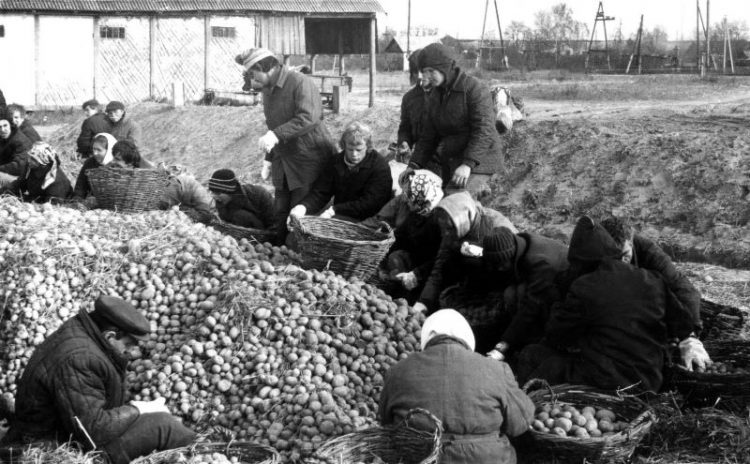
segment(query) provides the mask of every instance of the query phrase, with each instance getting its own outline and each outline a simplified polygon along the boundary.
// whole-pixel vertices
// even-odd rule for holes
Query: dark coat
[[[42,140],[41,137],[30,122],[25,118],[21,125],[18,129],[33,143]]]
[[[686,276],[677,269],[670,258],[654,241],[639,235],[635,235],[633,241],[633,258],[631,263],[640,268],[656,272],[663,278],[672,294],[669,299],[669,304],[679,305],[683,309],[677,308],[671,313],[678,314],[683,310],[688,311],[692,318],[689,331],[699,334],[702,328],[700,312],[701,297],[700,293],[693,285]]]
[[[178,206],[182,209],[194,210],[197,215],[197,221],[205,223],[209,222],[213,217],[212,209],[213,199],[209,191],[192,176],[185,174],[169,177],[169,183],[165,189],[163,198],[159,201],[159,207],[163,209],[167,209],[174,206]]]
[[[219,216],[222,220],[242,227],[259,228],[255,221],[259,220],[266,229],[270,228],[273,222],[274,200],[272,195],[265,188],[251,184],[244,184],[242,187],[242,194],[234,194],[228,203],[216,205]]]
[[[456,265],[460,264],[460,245],[465,241],[475,244],[481,245],[484,237],[492,233],[493,229],[497,227],[506,227],[515,233],[517,229],[503,214],[490,208],[486,208],[474,200],[468,192],[460,192],[445,197],[432,214],[436,215],[440,229],[441,240],[438,252],[424,288],[418,300],[431,310],[435,310],[437,305],[440,293],[444,289],[445,273],[451,270],[455,272]]]
[[[486,84],[456,68],[456,76],[449,86],[439,86],[431,91],[427,100],[428,116],[411,161],[413,167],[426,167],[436,152],[439,144],[441,145],[440,157],[443,168],[445,186],[455,170],[461,164],[467,164],[477,174],[494,174],[502,168],[502,143],[495,127],[495,117],[491,95]]]
[[[69,198],[72,194],[73,189],[69,180],[59,164],[58,163],[55,181],[45,188],[42,188],[45,178],[51,167],[42,167],[32,170],[28,168],[30,172],[25,175],[19,176],[7,189],[10,193],[19,197],[26,201],[42,203],[57,199],[59,200]]]
[[[284,179],[290,191],[312,185],[318,177],[329,158],[335,151],[335,146],[322,120],[322,102],[317,85],[311,78],[282,66],[278,73],[276,83],[270,88],[263,88],[263,106],[267,127],[274,132],[279,142],[265,159],[272,162],[273,187],[284,190]]]
[[[412,150],[419,139],[419,136],[425,123],[426,113],[425,109],[427,96],[422,86],[418,84],[413,87],[403,96],[401,104],[400,123],[398,129],[397,143],[400,146],[402,142],[406,142]]]
[[[141,130],[139,125],[130,119],[126,112],[117,123],[112,123],[105,113],[98,113],[84,120],[82,125],[81,132],[77,140],[77,150],[82,156],[86,157],[90,156],[94,137],[100,133],[108,133],[115,137],[118,141],[125,140],[131,140],[137,147],[141,147]]]
[[[311,213],[316,213],[326,206],[332,197],[335,214],[348,217],[357,220],[364,220],[376,214],[392,197],[392,180],[390,167],[383,157],[375,150],[369,148],[363,160],[353,168],[349,168],[345,163],[345,153],[342,152],[330,159],[317,181],[313,185],[311,191],[301,203]]]
[[[94,137],[100,133],[111,133],[111,123],[104,113],[97,113],[85,119],[82,124],[81,128],[81,132],[77,140],[77,152],[84,157],[89,157],[92,153],[92,146]]]
[[[21,132],[14,127],[8,139],[0,139],[0,171],[10,175],[19,176],[26,173],[28,162],[27,152],[32,147],[32,142]]]
[[[537,234],[519,233],[516,237],[517,248],[510,274],[510,285],[517,287],[515,315],[511,323],[500,339],[515,348],[538,341],[544,334],[544,325],[548,319],[552,304],[562,299],[555,284],[555,277],[568,267],[567,254],[567,246],[555,240]]]
[[[24,442],[47,440],[67,441],[70,436],[82,444],[88,443],[85,436],[77,430],[73,417],[78,418],[97,446],[101,447],[122,435],[139,416],[138,410],[132,405],[126,405],[126,361],[114,352],[86,312],[82,312],[67,321],[36,348],[17,386],[16,407],[16,416],[10,432]]]
[[[379,416],[382,424],[396,423],[405,417],[409,409],[424,408],[441,420],[444,428],[442,453],[438,462],[442,464],[512,464],[516,462],[515,451],[506,436],[518,436],[527,431],[533,418],[534,405],[524,392],[520,390],[508,365],[485,357],[469,350],[458,340],[448,337],[437,337],[428,343],[424,351],[413,353],[390,369],[386,374],[383,389],[380,396]]]
[[[667,293],[665,284],[658,275],[646,270],[636,268],[619,260],[605,258],[594,271],[580,277],[573,281],[563,304],[554,309],[546,328],[546,342],[552,346],[580,351],[579,356],[584,362],[573,380],[608,389],[627,387],[640,382],[639,388],[651,391],[659,391],[662,383],[662,372],[667,341]]]

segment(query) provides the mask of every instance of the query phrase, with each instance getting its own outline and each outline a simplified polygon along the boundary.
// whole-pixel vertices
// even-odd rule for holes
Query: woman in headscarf
[[[480,246],[484,237],[492,233],[494,227],[507,227],[514,233],[519,232],[507,217],[498,211],[484,207],[466,191],[452,194],[444,197],[434,174],[425,170],[419,170],[407,174],[402,178],[409,182],[409,187],[406,192],[406,198],[412,209],[423,215],[432,215],[437,223],[440,231],[440,244],[432,266],[427,269],[422,269],[419,276],[413,271],[399,277],[404,281],[420,280],[425,279],[424,287],[414,307],[422,311],[434,311],[441,291],[454,280],[471,268],[477,269],[481,267],[480,255],[476,254],[469,245]]]
[[[113,159],[112,150],[117,141],[114,136],[108,133],[99,133],[93,138],[92,147],[92,156],[86,159],[81,168],[75,184],[73,195],[75,199],[82,200],[86,199],[91,193],[91,188],[86,171],[108,165]]]
[[[432,89],[427,100],[427,116],[410,162],[412,169],[427,168],[440,147],[440,158],[443,181],[447,194],[462,190],[468,191],[479,200],[489,192],[489,179],[502,168],[501,140],[495,126],[496,117],[489,88],[475,77],[468,75],[457,66],[454,54],[449,47],[435,42],[422,49],[418,57],[418,66],[424,78],[430,82]]]
[[[240,184],[234,172],[229,169],[221,169],[214,172],[209,180],[208,188],[214,198],[219,216],[223,221],[243,227],[258,229],[271,229],[274,219],[274,201],[271,193],[262,187],[251,184]]]
[[[36,142],[28,152],[28,162],[25,174],[20,176],[6,188],[7,192],[20,197],[25,201],[40,203],[68,198],[72,192],[71,183],[61,168],[59,158],[55,150],[45,142]]]
[[[520,435],[527,431],[533,418],[534,405],[517,384],[510,368],[506,363],[485,357],[474,352],[475,340],[470,326],[461,314],[452,309],[441,309],[426,319],[421,332],[421,351],[412,354],[392,367],[386,374],[380,398],[379,417],[383,425],[399,423],[413,407],[426,409],[441,421],[444,429],[441,442],[442,447],[438,464],[515,464],[516,453],[508,438]]]

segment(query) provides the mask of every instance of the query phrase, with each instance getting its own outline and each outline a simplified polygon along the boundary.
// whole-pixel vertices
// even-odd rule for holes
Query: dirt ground
[[[522,229],[534,230],[567,241],[576,218],[585,213],[597,216],[612,213],[629,217],[644,234],[658,240],[677,260],[704,263],[707,271],[718,266],[750,269],[750,78],[714,78],[704,81],[695,76],[576,76],[552,72],[533,75],[479,75],[491,83],[502,82],[524,100],[527,120],[516,125],[506,138],[505,171],[498,174],[489,204],[505,213]],[[232,167],[246,179],[259,182],[260,155],[255,140],[267,130],[261,107],[197,106],[176,107],[146,102],[133,106],[128,113],[144,127],[143,153],[152,160],[187,165],[204,182],[214,169]],[[375,146],[383,151],[396,137],[401,96],[409,87],[404,73],[379,74],[375,107],[367,108],[367,75],[355,75],[349,110],[338,116],[326,111],[325,120],[334,138],[339,135],[344,124],[355,119],[369,123],[375,132]],[[41,132],[71,160],[83,114],[50,114],[47,124],[38,123]],[[747,274],[721,273],[722,281],[747,283]],[[80,163],[68,161],[66,169],[74,176]],[[699,279],[717,280],[700,272]]]

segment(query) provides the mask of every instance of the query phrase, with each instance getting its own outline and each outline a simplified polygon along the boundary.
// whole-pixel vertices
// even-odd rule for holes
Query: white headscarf
[[[103,167],[113,161],[113,155],[112,150],[114,146],[117,142],[117,139],[112,135],[108,133],[97,133],[92,141],[96,139],[97,137],[102,136],[107,139],[107,148],[106,153],[101,164]]]
[[[425,320],[421,332],[421,349],[424,350],[426,346],[435,336],[442,335],[446,335],[456,338],[465,342],[472,351],[475,349],[475,338],[472,330],[469,324],[461,314],[453,309],[443,309],[434,313]]]

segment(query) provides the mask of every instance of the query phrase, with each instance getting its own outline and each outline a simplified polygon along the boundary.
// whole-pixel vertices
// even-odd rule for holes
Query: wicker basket
[[[472,327],[483,326],[496,326],[500,321],[504,313],[503,291],[479,294],[470,290],[459,284],[455,284],[442,291],[439,299],[440,307],[445,308],[452,308],[462,314]]]
[[[158,209],[159,201],[163,198],[164,192],[168,184],[168,176],[164,171],[149,169],[133,169],[109,167],[102,167],[86,171],[98,207],[127,213]]]
[[[384,427],[375,427],[341,436],[330,440],[323,444],[316,452],[316,457],[328,462],[343,463],[353,463],[357,462],[372,463],[376,458],[387,464],[431,464],[436,463],[440,452],[442,429],[441,421],[424,409],[416,408],[409,411],[404,420],[396,425]],[[418,415],[432,425],[433,431],[427,431],[422,428],[416,428],[409,424]]]
[[[212,227],[225,234],[233,237],[238,241],[244,238],[250,241],[256,241],[261,243],[270,242],[276,237],[276,232],[272,230],[248,228],[222,221],[216,220],[209,223]]]
[[[724,302],[705,298],[701,298],[700,315],[703,326],[701,337],[702,340],[720,340],[728,337],[735,338],[739,336],[743,329],[745,322],[745,316],[741,310]]]
[[[545,381],[535,379],[530,381],[524,387],[524,391],[539,385],[546,387],[527,393],[537,407],[546,403],[559,404],[569,404],[579,407],[587,406],[602,407],[610,410],[629,423],[629,427],[611,436],[586,438],[564,437],[531,429],[523,446],[530,453],[539,459],[530,462],[546,462],[552,459],[556,462],[575,462],[608,463],[627,462],[639,443],[648,432],[656,420],[653,410],[644,401],[632,396],[617,396],[585,386],[559,385],[551,388]]]
[[[392,230],[388,227],[387,232],[371,229],[362,225],[337,219],[307,216],[300,218],[291,217],[292,232],[297,243],[302,260],[303,266],[320,270],[329,269],[347,278],[356,277],[365,280],[373,274],[395,240]]]
[[[241,464],[278,464],[280,461],[280,455],[276,450],[270,447],[245,441],[230,441],[228,442],[200,442],[190,446],[165,451],[157,452],[151,454],[132,461],[132,464],[171,464],[177,462],[184,462],[177,460],[183,457],[188,458],[205,454],[220,453],[224,455],[228,458],[236,457]]]
[[[684,405],[690,407],[701,407],[714,406],[721,409],[737,412],[744,412],[750,405],[750,340],[731,339],[719,341],[707,341],[704,346],[714,362],[730,363],[746,371],[741,373],[720,373],[688,371],[679,362],[670,364],[667,368],[667,384],[672,389],[678,390],[684,396]]]

